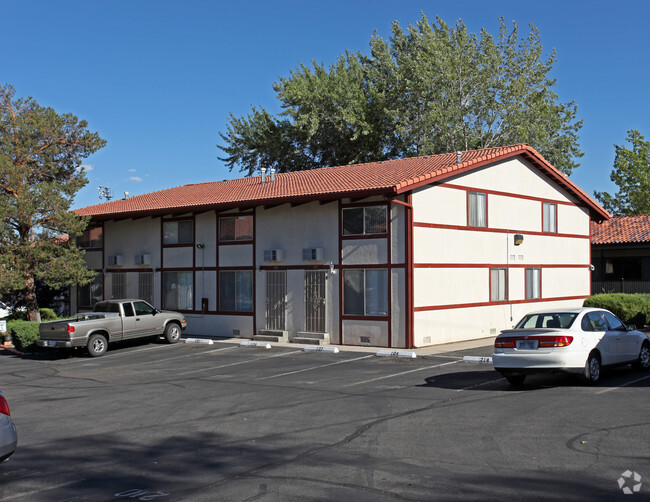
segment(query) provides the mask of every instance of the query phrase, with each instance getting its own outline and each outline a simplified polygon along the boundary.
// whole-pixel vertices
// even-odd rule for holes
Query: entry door
[[[305,331],[310,332],[325,332],[326,326],[326,271],[305,271]]]
[[[285,330],[286,308],[286,271],[266,271],[266,329]]]

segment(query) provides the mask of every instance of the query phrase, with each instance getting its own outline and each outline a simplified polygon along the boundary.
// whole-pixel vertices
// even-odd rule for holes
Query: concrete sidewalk
[[[332,344],[323,347],[336,347],[341,352],[375,353],[380,350],[393,350],[398,351],[413,352],[418,356],[436,355],[473,349],[485,349],[493,345],[495,337],[488,337],[479,339],[435,345],[412,349],[390,348],[383,347],[365,346],[340,345]],[[194,338],[211,340],[215,343],[231,343],[240,344],[244,342],[251,342],[252,340],[248,338],[232,337],[219,337],[200,335],[194,335],[184,334],[182,339],[189,339]],[[269,344],[273,347],[289,347],[298,349],[302,349],[306,347],[317,347],[317,345],[304,344],[288,342],[257,342],[260,343]]]

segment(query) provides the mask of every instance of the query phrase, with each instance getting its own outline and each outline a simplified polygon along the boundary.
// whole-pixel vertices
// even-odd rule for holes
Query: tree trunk
[[[33,321],[40,322],[40,314],[38,306],[35,283],[33,274],[30,269],[26,274],[24,298],[29,321]]]

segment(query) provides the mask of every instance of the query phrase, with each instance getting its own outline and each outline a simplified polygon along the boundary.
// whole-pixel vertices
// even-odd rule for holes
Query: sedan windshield
[[[545,328],[554,328],[567,329],[571,326],[578,315],[577,313],[559,313],[547,312],[549,313],[530,314],[526,316],[516,325],[516,329]]]

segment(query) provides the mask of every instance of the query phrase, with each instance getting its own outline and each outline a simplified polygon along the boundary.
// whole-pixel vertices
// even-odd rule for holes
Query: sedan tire
[[[585,367],[583,374],[583,380],[589,385],[594,385],[600,380],[601,368],[601,363],[599,355],[596,353],[591,353],[588,358]]]
[[[650,343],[644,342],[641,348],[638,359],[632,365],[637,369],[642,370],[646,370],[650,369]]]

